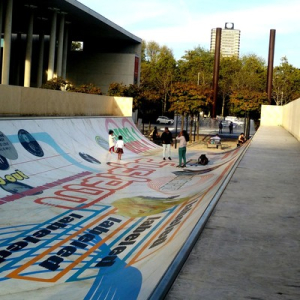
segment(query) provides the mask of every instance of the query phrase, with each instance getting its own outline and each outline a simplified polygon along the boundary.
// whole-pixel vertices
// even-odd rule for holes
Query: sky
[[[267,65],[269,48],[270,30],[275,28],[275,45],[274,66],[280,65],[281,58],[285,56],[290,64],[300,69],[300,0],[294,0],[219,0],[113,0],[80,0],[81,3],[132,34],[148,42],[155,41],[161,46],[166,46],[172,50],[177,61],[188,51],[199,46],[209,51],[210,46],[211,28],[224,28],[226,22],[234,23],[234,29],[241,30],[240,47],[240,55],[255,54],[264,59]]]

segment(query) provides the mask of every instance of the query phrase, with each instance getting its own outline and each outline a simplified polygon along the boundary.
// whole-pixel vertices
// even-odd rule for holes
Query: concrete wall
[[[260,124],[264,126],[275,126],[282,125],[282,112],[283,106],[266,105],[262,105],[261,110],[261,119]]]
[[[4,85],[0,85],[0,115],[3,116],[107,116],[132,116],[132,98],[104,96],[78,93],[32,88],[27,88],[16,86]]]
[[[283,121],[282,126],[287,130],[300,141],[300,98],[284,106],[283,107],[283,111],[282,113],[283,117]]]
[[[300,141],[300,98],[293,101],[283,106],[275,106],[263,105],[261,111],[261,126],[282,126]]]
[[[66,79],[76,85],[87,84],[92,83],[100,87],[102,92],[106,93],[111,83],[115,82],[122,83],[126,85],[133,84],[134,82],[134,78],[135,54],[101,53],[80,51],[69,53],[67,74]]]

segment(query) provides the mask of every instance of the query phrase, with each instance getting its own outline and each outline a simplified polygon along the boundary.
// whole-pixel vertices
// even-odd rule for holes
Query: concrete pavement
[[[269,300],[285,299],[296,300],[300,299],[300,188],[300,143],[282,127],[260,127],[251,143],[219,201],[205,228],[176,280],[165,299],[170,300],[185,299],[194,300],[260,299]]]

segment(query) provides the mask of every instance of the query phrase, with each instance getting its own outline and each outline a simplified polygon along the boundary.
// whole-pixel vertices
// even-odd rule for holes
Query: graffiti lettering
[[[30,243],[36,244],[42,240],[40,238],[44,237],[50,234],[51,232],[56,230],[62,228],[66,227],[68,223],[72,222],[73,220],[82,218],[83,216],[76,214],[73,213],[61,219],[35,232],[31,235],[26,237],[21,241],[14,242],[14,243],[10,245],[4,250],[0,250],[0,264],[5,261],[7,257],[8,257],[13,253],[25,248]]]
[[[181,222],[181,220],[186,213],[190,210],[191,210],[192,206],[198,200],[194,201],[185,206],[184,208],[175,218],[163,232],[159,235],[157,240],[149,247],[150,249],[159,245],[164,242],[167,238],[168,234],[173,230],[175,226]]]
[[[86,177],[78,184],[64,185],[62,189],[55,192],[54,196],[46,197],[42,197],[35,200],[36,203],[46,205],[51,205],[66,209],[77,209],[78,205],[88,201],[88,203],[80,206],[80,209],[87,208],[101,201],[107,197],[113,194],[117,191],[125,188],[135,182],[147,182],[151,180],[147,177],[157,170],[158,167],[162,167],[162,165],[155,163],[153,163],[151,159],[139,160],[129,163],[123,167],[119,165],[114,166],[106,173],[101,173]]]
[[[112,227],[116,222],[119,223],[122,221],[119,219],[111,217],[104,221],[94,228],[87,233],[79,237],[78,236],[78,240],[72,242],[57,252],[57,254],[51,256],[44,261],[39,264],[42,267],[51,271],[54,271],[58,269],[65,258],[75,253],[78,248],[84,249],[89,245],[86,243],[93,241],[96,237],[102,233],[106,233],[110,227]]]
[[[19,170],[15,170],[17,171],[8,175],[5,175],[4,178],[0,177],[0,185],[4,185],[8,182],[13,182],[11,183],[21,180],[27,179],[30,178],[21,171]]]
[[[113,265],[114,264],[118,254],[120,254],[127,249],[127,246],[132,245],[134,244],[142,232],[151,228],[155,220],[156,220],[162,217],[158,216],[159,217],[153,217],[149,218],[145,221],[130,234],[124,238],[124,240],[117,245],[114,249],[109,252],[108,256],[105,257],[101,259],[101,261],[96,264],[95,267],[108,267]]]

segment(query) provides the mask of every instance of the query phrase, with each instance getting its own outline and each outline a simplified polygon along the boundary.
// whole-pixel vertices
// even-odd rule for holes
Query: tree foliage
[[[228,113],[231,115],[244,116],[245,112],[248,111],[252,112],[252,115],[259,115],[261,104],[268,104],[266,90],[266,83],[267,71],[264,60],[260,58],[253,54],[247,56],[243,56],[238,62],[237,67],[234,73],[232,73],[231,80],[231,90],[229,95],[228,106]]]
[[[133,97],[133,110],[138,109],[140,118],[146,121],[150,121],[162,114],[172,117],[175,112],[184,116],[197,116],[201,111],[208,115],[212,106],[214,54],[200,46],[188,51],[176,62],[171,49],[160,45],[154,41],[146,42],[142,41],[141,72],[139,85],[126,85],[116,82],[111,83],[107,94],[113,96]],[[267,65],[263,59],[254,54],[248,54],[240,58],[232,57],[221,57],[220,62],[218,86],[217,113],[223,116],[229,115],[244,116],[247,111],[253,116],[259,118],[261,105],[269,103],[266,92],[267,76]],[[273,102],[280,106],[300,97],[300,70],[289,64],[288,59],[283,57],[280,65],[275,67],[273,73],[273,91],[272,96]],[[42,88],[97,94],[101,95],[101,89],[93,84],[87,84],[77,87],[61,78],[55,78],[43,84]],[[79,44],[73,43],[74,50],[78,50]]]
[[[250,112],[250,114],[253,118],[257,118],[259,114],[261,105],[265,104],[265,105],[269,103],[268,96],[266,92],[255,91],[251,91],[246,89],[244,90],[236,91],[231,94],[229,102],[231,107],[231,113],[234,115],[240,116],[244,116],[246,112]]]
[[[177,82],[172,85],[171,96],[170,100],[171,104],[170,111],[174,111],[177,115],[181,115],[183,119],[189,116],[193,119],[199,120],[199,116],[201,111],[207,111],[207,109],[211,103],[212,91],[194,83],[186,82]],[[190,122],[190,129],[189,131],[191,136],[193,123]],[[182,130],[184,124],[182,121],[181,126]],[[199,124],[197,128],[199,131]]]
[[[212,85],[213,73],[214,57],[212,53],[200,47],[197,47],[192,50],[186,51],[184,56],[178,61],[178,80],[185,82],[189,82],[197,84],[205,88],[211,88]]]
[[[100,87],[93,85],[95,84],[90,83],[89,84],[85,84],[78,86],[71,85],[69,89],[68,90],[73,92],[82,93],[93,94],[98,95],[102,95],[102,92]]]
[[[280,65],[274,68],[273,77],[273,99],[276,105],[282,105],[291,102],[291,101],[300,97],[300,70],[296,68],[289,64],[287,58],[283,57]]]
[[[112,83],[109,87],[107,94],[110,96],[131,97],[133,98],[133,111],[137,109],[139,110],[139,112],[145,116],[145,120],[147,120],[147,114],[150,115],[157,111],[158,107],[158,96],[146,87],[142,85],[141,86],[129,84],[131,85],[127,86],[122,83]]]
[[[226,58],[221,58],[220,64],[219,75],[219,79],[218,83],[219,87],[218,91],[220,100],[221,104],[222,102],[221,109],[221,115],[225,117],[225,112],[229,112],[228,106],[228,102],[231,94],[233,90],[233,85],[236,75],[240,70],[242,65],[240,60],[235,57],[224,57]]]
[[[49,80],[41,86],[42,89],[59,90],[65,90],[67,85],[68,85],[69,87],[70,83],[61,77],[56,77],[50,80]]]
[[[184,115],[193,115],[198,114],[202,111],[207,109],[212,102],[211,99],[212,95],[212,91],[208,89],[205,89],[197,84],[185,82],[177,82],[172,85],[172,91],[170,100],[171,104],[170,111],[175,111],[179,114]]]
[[[161,105],[160,111],[164,114],[168,109],[168,104],[169,100],[172,81],[174,80],[176,68],[176,61],[172,52],[168,47],[164,46],[160,46],[155,42],[151,41],[151,42],[145,44],[144,49],[144,54],[142,54],[143,59],[141,66],[141,85],[148,91],[152,90],[159,100]]]
[[[101,88],[96,86],[92,83],[88,84],[84,84],[79,86],[76,86],[70,82],[66,80],[61,77],[57,77],[47,81],[46,83],[41,86],[42,89],[46,89],[57,90],[73,92],[82,93],[93,94],[102,95]]]
[[[264,60],[253,54],[247,56],[243,56],[240,60],[241,65],[239,70],[235,74],[233,82],[233,91],[243,90],[254,91],[261,91],[261,92],[266,90],[267,70]]]

